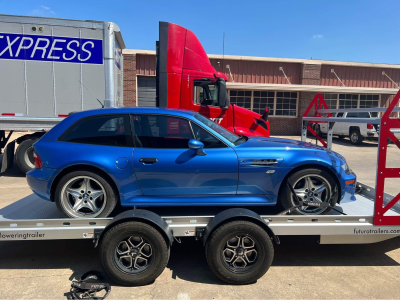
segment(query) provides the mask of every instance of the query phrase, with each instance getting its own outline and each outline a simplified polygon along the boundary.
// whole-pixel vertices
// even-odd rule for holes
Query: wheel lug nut
[[[92,191],[88,191],[88,194],[92,193],[90,192]]]
[[[310,190],[306,189],[305,192],[308,192]]]
[[[91,198],[90,196],[90,200],[93,200],[92,196]]]
[[[80,197],[79,195],[78,199],[82,199],[81,195]]]
[[[84,193],[84,190],[81,190],[81,193]]]

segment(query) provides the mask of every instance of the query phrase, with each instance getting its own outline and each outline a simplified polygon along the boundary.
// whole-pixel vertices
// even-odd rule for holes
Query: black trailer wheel
[[[16,151],[16,161],[19,168],[23,173],[27,173],[27,172],[32,170],[36,167],[34,166],[33,153],[33,145],[38,139],[36,138],[34,139],[27,139],[20,143]]]
[[[101,242],[100,253],[101,262],[105,271],[111,278],[119,284],[127,286],[139,286],[151,283],[162,273],[168,263],[169,255],[169,247],[166,241],[159,231],[146,223],[132,221],[116,225],[106,232]]]
[[[209,266],[214,274],[222,280],[231,284],[249,284],[255,282],[267,272],[272,262],[274,254],[273,244],[270,237],[265,230],[256,224],[246,221],[233,221],[222,225],[212,233],[206,245],[206,255]]]

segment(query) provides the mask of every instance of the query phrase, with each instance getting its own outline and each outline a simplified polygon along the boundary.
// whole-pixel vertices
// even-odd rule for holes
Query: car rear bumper
[[[26,177],[27,179],[28,184],[34,193],[41,198],[50,201],[50,183],[55,176],[58,170],[44,167],[40,169],[32,169],[34,170],[28,172]]]

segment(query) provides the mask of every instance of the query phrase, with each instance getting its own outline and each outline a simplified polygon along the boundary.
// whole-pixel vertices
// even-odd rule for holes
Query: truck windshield
[[[221,126],[217,124],[205,117],[199,114],[195,114],[194,117],[203,124],[219,134],[228,140],[232,143],[234,143],[241,139],[238,135],[234,134]]]

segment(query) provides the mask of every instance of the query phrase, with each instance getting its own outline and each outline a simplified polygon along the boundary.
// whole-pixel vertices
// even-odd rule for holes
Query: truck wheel
[[[153,227],[145,223],[134,221],[117,224],[106,232],[101,242],[100,251],[100,256],[101,262],[105,271],[113,280],[119,284],[127,286],[139,286],[151,283],[163,272],[168,262],[170,249],[161,233]]]
[[[355,129],[350,132],[350,137],[349,135],[350,140],[353,145],[359,145],[363,142],[364,138],[360,133],[360,131],[356,129]]]
[[[60,212],[62,212],[67,218],[86,218],[105,217],[109,216],[115,207],[118,199],[116,193],[110,184],[102,175],[92,171],[74,171],[63,176],[58,183],[56,188],[54,200]]]
[[[332,200],[332,196],[336,182],[328,172],[318,169],[303,169],[294,173],[286,180],[283,183],[279,198],[281,204],[285,210],[294,207],[296,204],[292,193],[287,185],[287,181],[289,181],[294,189],[297,196],[307,201],[320,202],[326,202],[330,201],[331,206],[335,206],[338,199],[338,195],[336,192]],[[328,214],[332,209],[329,207],[319,207],[303,206],[295,209],[292,213],[298,215],[315,215]]]
[[[266,273],[272,262],[274,254],[273,244],[270,237],[264,229],[254,223],[246,221],[234,221],[222,225],[213,232],[206,244],[206,255],[208,264],[212,271],[217,277],[226,282],[232,284],[247,284],[254,283]]]
[[[33,144],[39,139],[27,139],[20,143],[16,151],[16,161],[19,168],[23,173],[27,173],[27,172],[32,170],[36,167],[34,166],[33,151]]]

